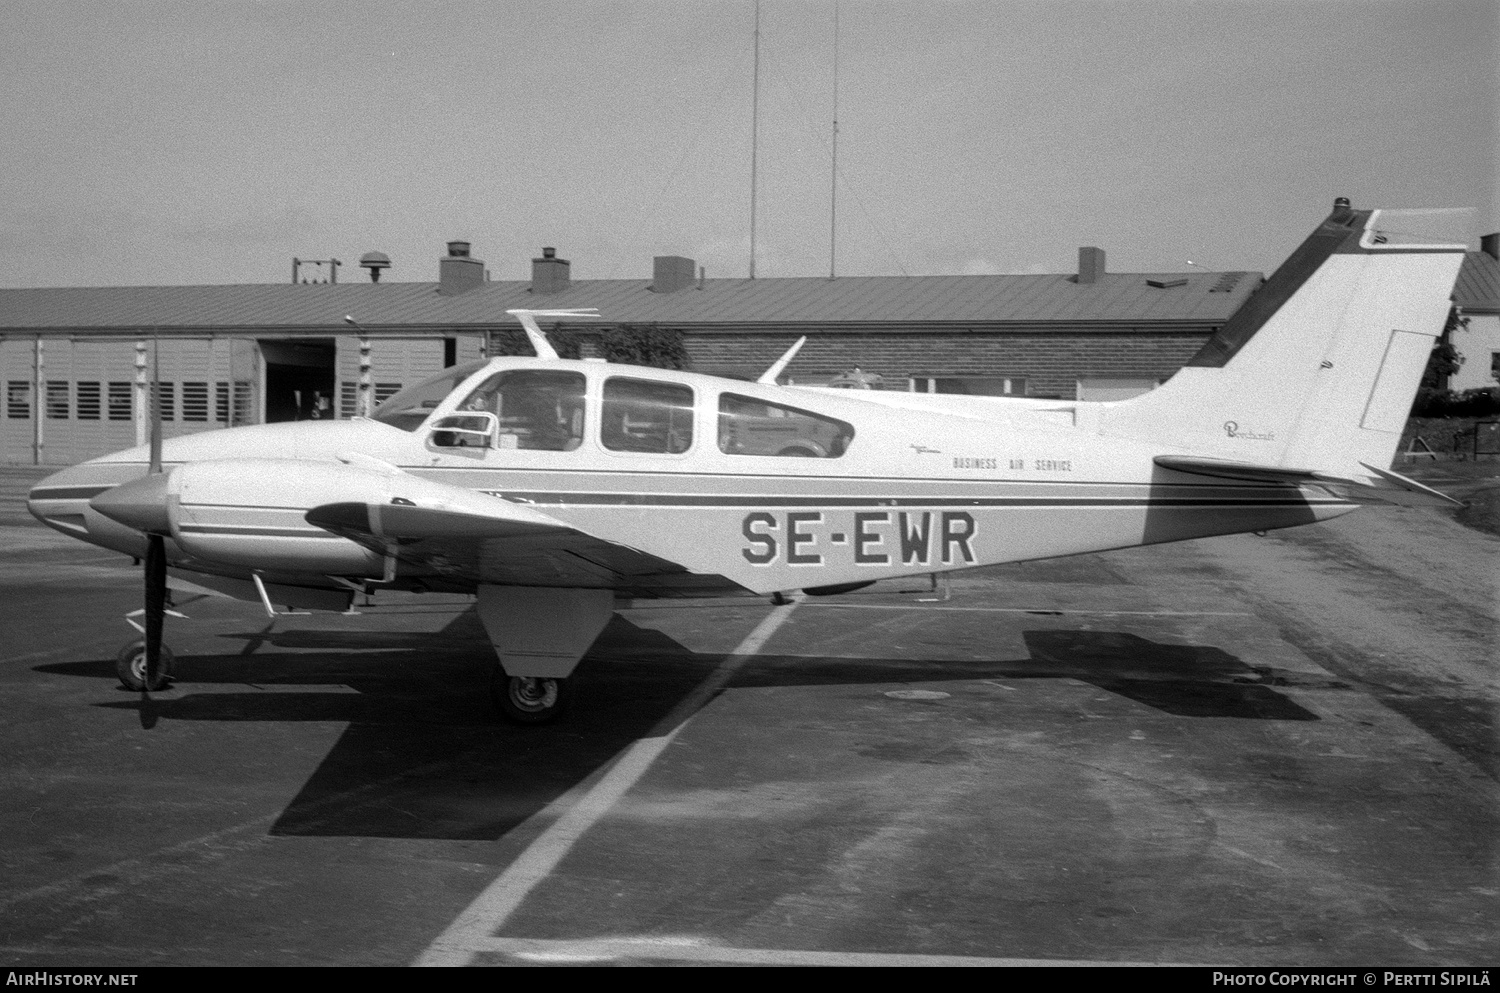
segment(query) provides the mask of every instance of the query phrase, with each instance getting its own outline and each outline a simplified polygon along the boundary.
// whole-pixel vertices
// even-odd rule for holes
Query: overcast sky
[[[548,245],[573,262],[574,278],[648,278],[654,254],[690,255],[714,278],[749,274],[754,0],[560,0],[556,2],[48,2],[7,4],[1,46],[0,287],[287,282],[293,257],[343,259],[342,282],[367,279],[356,260],[371,249],[391,255],[395,281],[434,281],[445,240],[469,239],[496,279],[529,279],[529,260]],[[1211,269],[1273,270],[1343,194],[1360,206],[1474,206],[1468,238],[1500,229],[1496,198],[1500,4],[1492,0],[1070,0],[954,2],[839,0],[837,274],[846,275],[1072,271],[1080,244],[1105,248],[1111,271],[1184,271],[1188,259]],[[757,276],[827,276],[830,266],[831,143],[835,77],[833,0],[762,0],[761,11]]]

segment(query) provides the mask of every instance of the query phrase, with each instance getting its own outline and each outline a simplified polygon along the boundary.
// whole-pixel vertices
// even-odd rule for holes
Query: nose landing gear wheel
[[[506,675],[503,669],[497,668],[492,676],[490,690],[493,703],[507,719],[517,723],[533,725],[548,723],[558,718],[566,709],[571,699],[571,681],[567,679],[536,677],[513,677]]]
[[[147,691],[154,692],[163,689],[170,683],[173,655],[165,646],[161,647],[156,678],[151,685],[147,685],[146,674],[146,648],[144,640],[137,640],[124,645],[116,656],[116,671],[122,685],[133,692]]]

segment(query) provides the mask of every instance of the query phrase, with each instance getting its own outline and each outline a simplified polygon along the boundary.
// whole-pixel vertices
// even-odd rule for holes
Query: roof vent
[[[679,256],[654,256],[652,292],[661,293],[672,293],[694,286],[695,260]]]
[[[379,283],[381,271],[391,267],[391,260],[387,254],[380,252],[367,252],[360,258],[359,265],[369,271],[371,283]]]
[[[438,293],[445,296],[462,294],[483,284],[485,280],[484,264],[481,260],[470,257],[470,243],[466,241],[451,241],[447,243],[448,255],[440,260],[439,284]]]

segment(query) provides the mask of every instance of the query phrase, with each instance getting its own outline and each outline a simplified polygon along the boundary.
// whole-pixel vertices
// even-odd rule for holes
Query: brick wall
[[[884,377],[886,388],[904,389],[908,377],[963,375],[1025,377],[1029,395],[1074,398],[1078,379],[1096,377],[1165,379],[1183,365],[1200,347],[1212,331],[1210,327],[1164,330],[1045,330],[885,332],[813,331],[785,374],[798,382],[816,382],[856,367]],[[797,339],[799,333],[687,333],[684,344],[694,371],[755,377],[765,370]]]

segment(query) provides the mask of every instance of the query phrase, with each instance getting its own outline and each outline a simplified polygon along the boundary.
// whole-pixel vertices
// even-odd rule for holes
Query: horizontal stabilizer
[[[1397,487],[1408,495],[1406,502],[1393,499],[1389,502],[1403,502],[1411,505],[1463,506],[1462,502],[1391,470],[1383,470],[1362,461],[1362,467]]]
[[[1359,463],[1362,467],[1389,485],[1376,485],[1369,482],[1303,469],[1262,465],[1188,456],[1161,455],[1152,460],[1163,468],[1198,475],[1260,483],[1293,485],[1312,484],[1326,484],[1340,487],[1349,498],[1361,502],[1375,501],[1408,506],[1462,506],[1460,502],[1438,491],[1392,471],[1379,469],[1366,463]]]
[[[1167,469],[1205,476],[1255,482],[1293,484],[1319,482],[1316,473],[1311,470],[1294,469],[1216,459],[1168,455],[1154,457],[1155,464]]]

